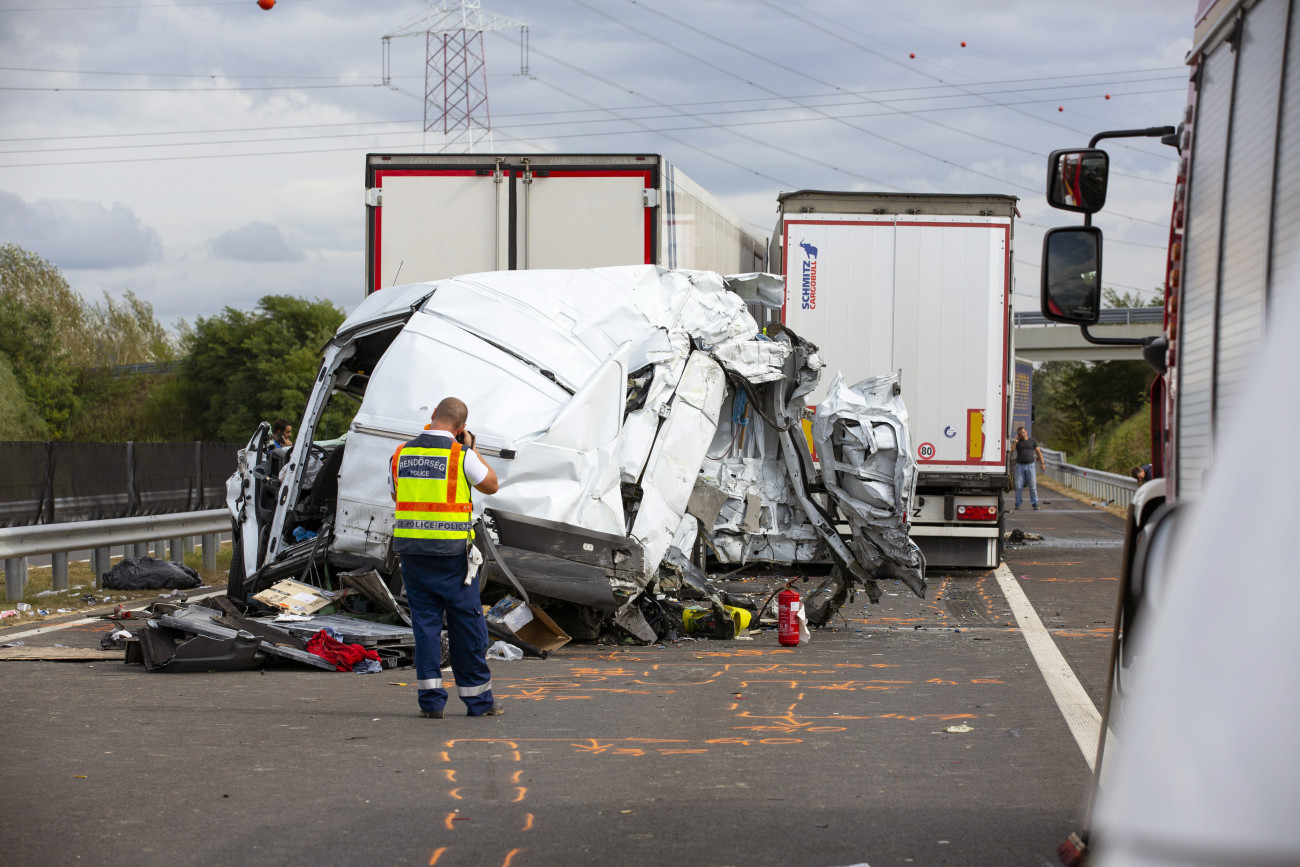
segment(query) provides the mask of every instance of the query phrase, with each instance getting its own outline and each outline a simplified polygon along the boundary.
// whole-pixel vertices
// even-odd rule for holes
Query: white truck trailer
[[[607,155],[369,154],[366,165],[367,240],[366,294],[387,286],[442,279],[462,274],[509,270],[564,269],[651,264],[673,269],[711,270],[725,275],[764,271],[767,235],[730,211],[661,156],[650,154]]]
[[[901,371],[902,396],[910,419],[911,440],[920,469],[910,533],[933,567],[995,567],[999,562],[1002,533],[1002,495],[1007,485],[1012,356],[1011,302],[1013,226],[1016,198],[1004,195],[903,194],[801,191],[779,195],[779,219],[770,244],[769,268],[785,277],[785,300],[780,321],[799,336],[817,345],[829,372],[807,400],[816,405],[837,369],[849,383],[886,371]]]

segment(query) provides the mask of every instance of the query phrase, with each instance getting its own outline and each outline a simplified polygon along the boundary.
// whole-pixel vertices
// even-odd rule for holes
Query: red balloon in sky
[[[1058,112],[1063,112],[1063,106],[1058,106]]]
[[[257,0],[257,4],[261,9],[270,11],[274,6],[277,0]]]
[[[916,57],[916,54],[913,52],[909,54],[909,57],[913,59]]]
[[[959,44],[964,48],[967,47],[967,42],[963,41]]]
[[[1111,95],[1106,93],[1104,98],[1107,100],[1109,100],[1111,99]]]

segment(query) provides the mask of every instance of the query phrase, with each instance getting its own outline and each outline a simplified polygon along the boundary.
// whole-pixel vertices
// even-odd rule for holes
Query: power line
[[[205,129],[122,133],[106,133],[0,139],[0,143],[36,141],[54,141],[173,135],[221,134],[236,132],[253,132],[302,129],[325,128],[347,126],[378,125],[422,122],[418,117],[414,119],[397,121],[357,121],[315,124],[302,124],[258,127],[216,128]],[[201,144],[197,142],[177,144]]]
[[[918,74],[937,82],[944,83],[942,79],[911,66],[895,58],[846,37],[841,31],[846,30],[872,40],[870,35],[800,4],[796,4],[804,11],[833,23],[838,29],[828,29],[796,15],[787,9],[769,0],[757,0],[761,3],[809,27],[855,47],[873,56],[904,69],[910,69]],[[1089,134],[1048,118],[1042,118],[1024,111],[1012,108],[1014,112],[1034,120],[1074,132],[1081,135]],[[1120,140],[1113,143],[1150,157],[1156,155],[1132,147]],[[969,91],[968,86],[952,83],[951,86],[973,95],[980,95]],[[998,106],[997,101],[987,100],[990,105]],[[636,5],[637,0],[628,0]]]
[[[698,120],[705,119],[620,85],[610,80],[562,60],[535,47],[529,47],[531,51],[551,61],[602,83],[612,88],[628,93],[664,108]],[[709,125],[728,131],[733,135],[804,161],[810,162],[831,170],[848,174],[874,184],[885,184],[882,181],[857,173],[844,170],[803,154],[799,154],[784,147],[731,130],[717,124]],[[595,103],[562,90],[557,85],[546,83],[550,87],[594,107]],[[619,118],[637,125],[652,133],[663,135],[662,131],[646,126],[635,119]],[[719,158],[717,154],[705,149],[694,146],[668,136],[664,136],[713,157]],[[763,174],[757,170],[749,167],[744,167],[749,171],[786,186],[794,186],[786,182]],[[534,80],[542,81],[533,75]]]
[[[347,81],[351,79],[335,75],[281,74],[277,75],[251,75],[223,73],[184,73],[62,69],[0,66],[0,71],[37,73],[42,74],[69,74],[99,76],[211,79],[216,78],[241,79],[298,79]],[[421,76],[390,76],[398,78],[421,78]]]
[[[181,4],[166,3],[127,4],[103,6],[32,7],[0,9],[0,13],[18,12],[90,11],[104,11],[153,8],[160,9],[181,9],[197,7],[232,6],[246,6],[249,0],[208,0],[208,2],[198,2]]]
[[[293,125],[115,133],[78,134],[74,135],[0,138],[0,143],[30,141],[52,141],[172,135],[223,134],[232,132],[259,131],[373,124],[417,122],[413,121],[358,121],[328,124],[305,124]],[[651,106],[635,106],[585,108],[496,114],[499,119],[597,113],[608,113],[612,111],[647,111]],[[717,105],[772,101],[775,97],[752,98],[674,103],[674,107]],[[799,106],[771,106],[767,107],[743,108],[713,112],[712,115],[791,110]],[[949,106],[945,107],[913,109],[914,112],[960,111],[972,106]],[[860,103],[860,99],[851,102],[823,103],[820,108],[831,108]],[[1162,89],[1145,91],[1121,92],[1120,96],[1170,92]],[[1027,100],[1012,104],[1037,104],[1041,102],[1058,102],[1062,97],[1054,97],[1044,100]],[[1141,176],[1127,175],[1141,180],[1170,185],[1171,183]],[[837,94],[817,94],[794,98],[830,98]],[[422,98],[397,88],[392,89],[417,100]],[[571,121],[555,121],[556,125],[587,122],[575,120]],[[885,113],[848,116],[853,117],[886,116]],[[936,96],[919,99],[950,99],[956,97]],[[906,101],[911,98],[901,97],[882,101]],[[1040,152],[1026,150],[1030,155],[1047,156]],[[655,115],[640,118],[651,119],[670,115]],[[1031,88],[1020,92],[1043,89]],[[1112,174],[1125,174],[1113,170]]]
[[[293,136],[262,139],[245,139],[168,142],[137,144],[102,144],[71,147],[0,150],[0,155],[9,154],[60,152],[175,147],[191,147],[212,144],[227,144],[249,142],[306,140],[380,134],[363,132],[314,136]],[[709,128],[730,129],[749,126],[784,125],[824,121],[824,116],[810,117],[784,117],[775,119],[722,122],[711,122],[695,125],[662,128],[666,131],[678,131]],[[592,124],[601,124],[628,120],[620,118],[592,118],[579,120],[545,121],[512,125],[510,129],[563,127]],[[779,107],[740,109],[693,116],[703,118],[729,114],[749,114],[797,110],[799,107]],[[311,128],[315,125],[248,128],[231,131],[286,130]],[[638,122],[682,117],[680,113],[672,114],[642,115],[635,118]],[[865,114],[836,115],[837,118],[865,118],[887,116],[878,112]],[[0,143],[15,143],[21,141],[51,141],[56,139],[0,139]],[[589,136],[618,135],[620,131],[592,131]],[[1139,180],[1172,185],[1172,183],[1134,175]],[[96,139],[104,136],[72,136],[67,139]],[[1031,155],[1045,158],[1047,154],[1025,151]],[[398,90],[416,100],[421,97]],[[350,126],[358,124],[335,124],[334,126]],[[139,135],[164,135],[164,132]],[[398,122],[372,122],[391,124]],[[417,120],[406,123],[421,123]],[[219,129],[206,132],[221,132]]]
[[[717,160],[726,162],[734,167],[741,168],[753,174],[783,186],[793,186],[792,184],[736,162],[722,157],[715,152],[689,143],[679,138],[669,135],[665,131],[647,126],[631,119],[624,119],[639,126],[643,130],[663,137]],[[532,79],[543,85],[572,98],[590,105],[595,104],[554,84],[532,75]],[[530,51],[543,54],[534,48],[530,47]]]
[[[1127,291],[1156,293],[1163,295],[1164,291],[1164,286],[1159,286],[1148,288],[1138,287],[1116,282],[1107,279],[1102,282],[1107,285],[1103,288],[1116,288],[1123,289]],[[1036,269],[1041,270],[1041,265],[1023,260],[1015,259],[1014,262],[1019,265]],[[1039,293],[1033,291],[1032,295],[1037,296]]]
[[[1157,250],[1167,250],[1167,245],[1154,244],[1130,241],[1111,237],[1105,237],[1105,243],[1115,243],[1130,246],[1142,247]],[[1054,227],[1045,226],[1025,219],[1020,219],[1020,224],[1046,230]],[[1142,222],[1152,223],[1155,225],[1163,225],[1149,221],[1143,220]]]
[[[782,63],[752,52],[713,33],[703,30],[656,9],[651,8],[639,0],[627,0],[632,4],[654,15],[732,49],[782,70],[838,91],[848,93],[843,88]],[[1041,190],[988,173],[970,166],[961,164],[893,139],[859,125],[850,123],[846,120],[825,115],[843,125],[893,145],[968,173],[975,174],[1003,184],[1038,194]],[[637,28],[603,12],[599,14],[686,55],[712,68],[718,69],[751,85],[780,97],[781,95],[763,86],[747,80],[706,60],[699,58],[684,50],[644,33]],[[993,141],[982,136],[928,118],[917,117],[922,121],[959,134],[967,135],[987,141]],[[809,26],[830,33],[823,28],[799,18],[788,11],[766,0],[759,0],[764,4],[793,17]],[[1111,215],[1141,222],[1151,222],[1116,212]],[[593,8],[581,0],[573,0],[576,4],[589,9]],[[896,109],[892,109],[897,113],[915,117],[914,113]],[[873,50],[867,49],[872,54],[884,57]],[[814,107],[802,106],[810,110],[817,111]],[[877,102],[868,98],[867,102]],[[796,100],[789,100],[798,104]]]
[[[111,92],[134,93],[176,92],[193,93],[244,91],[304,90],[363,88],[377,88],[386,86],[379,82],[371,83],[312,85],[223,86],[199,88],[169,87],[139,88],[83,87],[78,86],[46,87],[0,86],[0,91],[33,92]]]

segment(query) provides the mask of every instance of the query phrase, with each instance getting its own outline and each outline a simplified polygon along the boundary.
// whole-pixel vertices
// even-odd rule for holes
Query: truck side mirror
[[[1043,238],[1041,304],[1043,315],[1050,320],[1063,323],[1086,326],[1095,324],[1099,321],[1101,294],[1102,234],[1096,226],[1075,226],[1050,229]]]
[[[1108,153],[1099,149],[1059,150],[1051,152],[1048,158],[1048,175],[1047,200],[1051,206],[1065,210],[1090,214],[1101,211],[1105,204],[1108,174]]]

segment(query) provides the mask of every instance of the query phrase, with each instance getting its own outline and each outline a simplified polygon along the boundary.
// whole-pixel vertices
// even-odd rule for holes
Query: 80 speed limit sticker
[[[935,448],[933,444],[928,442],[920,444],[917,451],[918,455],[921,460],[929,460],[934,458],[935,454]]]

